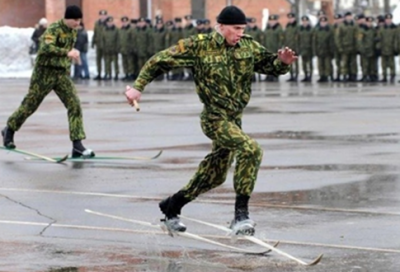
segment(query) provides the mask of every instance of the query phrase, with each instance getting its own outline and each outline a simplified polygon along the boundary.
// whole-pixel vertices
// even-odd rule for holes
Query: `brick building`
[[[98,11],[101,9],[107,9],[108,13],[118,19],[123,16],[127,16],[131,18],[137,18],[141,16],[154,18],[156,14],[161,12],[165,21],[177,17],[182,17],[188,14],[192,14],[194,18],[209,18],[214,25],[217,16],[221,9],[229,3],[237,6],[244,10],[248,17],[255,17],[260,28],[262,26],[263,11],[268,10],[268,14],[277,14],[281,16],[281,24],[286,25],[286,15],[291,9],[289,2],[285,0],[177,0],[0,0],[0,26],[7,25],[13,27],[33,27],[42,17],[46,17],[50,23],[62,17],[66,6],[73,4],[81,6],[84,16],[83,20],[87,29],[92,29],[94,24],[98,17]]]

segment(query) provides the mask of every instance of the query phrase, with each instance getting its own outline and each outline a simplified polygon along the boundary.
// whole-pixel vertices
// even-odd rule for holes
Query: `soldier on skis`
[[[244,34],[246,26],[246,17],[242,10],[234,6],[227,6],[220,13],[217,19],[217,24],[214,31],[208,34],[200,34],[179,40],[177,44],[165,50],[159,52],[146,62],[139,75],[132,87],[127,86],[125,94],[130,105],[140,100],[144,87],[160,75],[176,68],[186,67],[191,69],[193,74],[197,93],[204,106],[201,116],[201,126],[205,135],[212,140],[212,151],[203,160],[200,164],[197,171],[187,185],[176,193],[160,202],[159,206],[165,217],[165,224],[172,231],[186,231],[186,226],[181,222],[179,217],[182,207],[200,195],[224,183],[233,160],[237,160],[234,175],[234,187],[236,195],[235,212],[231,227],[234,234],[254,234],[255,222],[249,218],[248,203],[254,187],[263,154],[261,146],[241,129],[243,111],[250,99],[251,93],[251,82],[254,72],[276,76],[287,73],[291,64],[298,59],[290,48],[281,49],[276,53],[270,52],[250,36]]]

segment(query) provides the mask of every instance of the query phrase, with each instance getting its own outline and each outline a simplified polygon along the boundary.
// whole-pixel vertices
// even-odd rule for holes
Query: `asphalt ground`
[[[158,207],[158,201],[178,190],[188,182],[201,160],[211,149],[210,141],[201,132],[198,116],[202,108],[191,82],[157,82],[150,84],[142,97],[141,111],[137,112],[127,104],[123,94],[126,82],[77,82],[77,88],[82,102],[87,139],[83,143],[94,150],[98,156],[152,156],[163,150],[160,158],[150,161],[90,161],[59,164],[25,159],[24,155],[0,150],[0,271],[165,271],[169,272],[198,271],[291,271],[378,272],[399,271],[400,259],[400,187],[399,174],[400,148],[399,141],[400,91],[397,85],[367,84],[290,84],[281,79],[281,83],[254,82],[252,99],[244,114],[243,129],[260,143],[264,150],[264,157],[250,205],[251,217],[257,222],[256,236],[269,243],[280,241],[279,249],[308,262],[323,252],[324,256],[317,266],[307,267],[274,252],[264,256],[248,255],[187,238],[168,236],[159,229],[86,213],[85,209],[156,223],[162,217]],[[15,136],[18,148],[48,156],[61,156],[71,152],[66,111],[55,94],[51,93]],[[234,195],[231,171],[224,185],[200,197],[183,209],[183,215],[226,226],[232,218]],[[0,79],[0,123],[4,126],[9,115],[17,108],[29,85],[29,79]],[[228,244],[232,243],[224,232],[184,220],[190,232]],[[257,250],[261,247],[239,240],[234,246]]]

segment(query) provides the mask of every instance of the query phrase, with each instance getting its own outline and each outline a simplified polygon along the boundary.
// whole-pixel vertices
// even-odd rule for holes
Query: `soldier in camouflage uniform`
[[[332,75],[332,67],[331,63],[333,55],[334,49],[334,33],[331,26],[329,26],[327,17],[321,17],[319,23],[317,27],[315,27],[313,38],[313,51],[317,57],[318,65],[318,70],[320,78],[317,82],[328,82],[328,77]]]
[[[102,63],[104,59],[104,47],[103,43],[102,45],[104,28],[106,24],[106,19],[108,18],[106,10],[100,10],[99,13],[99,19],[95,24],[94,28],[94,32],[92,40],[92,48],[96,47],[96,63],[98,75],[93,79],[97,80],[101,80],[102,79],[101,75],[102,69]]]
[[[341,25],[336,33],[337,36],[335,40],[337,43],[336,45],[341,56],[341,73],[345,79],[342,80],[353,82],[357,81],[357,37],[358,27],[354,23],[351,12],[347,12],[345,15],[345,19]]]
[[[132,35],[129,17],[125,16],[121,18],[121,21],[122,25],[119,32],[119,37],[120,51],[122,58],[122,65],[125,76],[121,79],[124,81],[128,80],[132,80],[134,79],[130,77],[133,73],[133,63],[131,57],[130,51],[130,47],[132,42]]]
[[[395,63],[394,59],[398,52],[398,30],[396,25],[392,23],[392,14],[385,14],[385,24],[383,28],[379,30],[377,34],[378,38],[377,48],[381,51],[381,65],[383,77],[381,82],[387,82],[388,78],[387,77],[387,70],[390,69],[390,80],[393,84],[396,74]]]
[[[311,26],[309,16],[302,16],[301,19],[302,24],[299,28],[298,37],[299,35],[299,48],[298,55],[301,56],[302,63],[302,67],[305,77],[300,81],[305,82],[312,82],[313,66],[312,60],[313,58],[313,49],[312,44],[313,34],[313,30]]]
[[[376,31],[372,25],[374,18],[370,16],[365,18],[364,26],[360,30],[358,36],[358,51],[360,52],[360,56],[362,65],[362,75],[363,73],[362,82],[370,82],[373,77],[373,70],[375,49],[376,39]]]
[[[268,19],[267,27],[265,28],[264,33],[264,40],[262,43],[269,51],[276,52],[283,46],[284,38],[284,32],[282,27],[278,20],[280,16],[276,15],[270,15]],[[278,76],[271,75],[267,75],[266,77],[266,81],[271,82],[275,82],[279,81]]]
[[[340,40],[339,41],[340,37],[338,32],[339,30],[339,26],[342,24],[343,20],[343,16],[340,14],[336,14],[334,17],[333,33],[334,45],[334,55],[336,74],[334,81],[339,82],[341,81],[341,55],[339,52],[337,44],[339,44]]]
[[[299,49],[298,47],[299,41],[299,28],[297,23],[297,19],[295,14],[291,12],[291,13],[287,14],[287,17],[289,20],[284,31],[284,45],[292,49],[297,53]],[[286,81],[291,82],[297,82],[298,78],[299,70],[298,60],[291,67],[290,74],[290,78]]]
[[[57,95],[67,109],[70,135],[70,139],[73,143],[72,157],[90,156],[94,156],[94,152],[84,147],[81,141],[86,138],[83,125],[81,105],[74,85],[70,77],[71,60],[79,61],[80,55],[78,50],[73,48],[77,38],[77,29],[81,23],[82,13],[79,7],[75,6],[68,6],[65,12],[64,19],[59,20],[49,26],[41,38],[41,42],[31,79],[28,93],[23,100],[20,106],[9,118],[7,122],[7,126],[2,130],[3,140],[3,145],[7,148],[12,149],[16,148],[14,140],[14,132],[19,130],[27,119],[34,113],[48,94],[53,90]]]
[[[113,17],[110,15],[106,21],[106,27],[104,28],[103,37],[104,52],[105,64],[105,70],[106,74],[105,75],[104,80],[111,80],[112,76],[112,64],[114,67],[114,80],[118,80],[119,69],[118,58],[118,54],[120,50],[119,33],[119,29],[115,26]]]
[[[248,202],[254,187],[263,152],[259,144],[241,129],[241,122],[243,111],[249,101],[251,93],[251,78],[254,71],[276,75],[286,73],[289,69],[289,65],[297,58],[289,48],[282,49],[275,55],[256,42],[248,35],[243,34],[246,24],[245,14],[235,6],[228,6],[222,10],[217,20],[218,24],[215,31],[209,34],[202,34],[181,40],[176,45],[154,55],[144,66],[132,88],[128,86],[125,94],[130,104],[140,100],[141,94],[147,84],[160,74],[178,67],[189,67],[193,70],[197,93],[204,107],[201,117],[201,126],[205,135],[213,141],[213,147],[211,153],[204,158],[195,174],[188,184],[174,195],[160,202],[160,209],[165,214],[167,227],[173,231],[185,231],[186,227],[180,222],[179,215],[182,207],[200,195],[224,183],[233,160],[237,160],[234,176],[234,186],[236,194],[235,216],[231,226],[234,234],[254,234],[254,222],[249,219]]]
[[[361,13],[355,17],[356,23],[358,27],[357,32],[357,42],[358,40],[357,49],[357,54],[359,57],[360,61],[359,61],[361,68],[361,69],[363,73],[363,77],[358,81],[366,81],[366,75],[364,75],[364,71],[366,70],[366,66],[365,59],[362,55],[360,51],[359,42],[360,37],[366,28],[366,23],[365,25],[366,19],[365,15]]]

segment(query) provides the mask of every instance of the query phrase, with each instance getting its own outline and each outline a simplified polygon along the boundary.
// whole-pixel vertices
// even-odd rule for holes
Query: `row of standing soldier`
[[[192,22],[192,16],[189,15],[185,16],[185,25],[183,25],[182,18],[176,18],[172,21],[163,22],[162,18],[157,17],[154,28],[148,19],[142,17],[138,19],[130,19],[125,16],[121,18],[122,27],[116,28],[113,17],[107,15],[107,11],[101,10],[99,13],[100,19],[96,22],[91,46],[96,48],[96,56],[97,76],[93,79],[98,80],[111,80],[113,74],[116,81],[118,79],[119,73],[118,54],[122,54],[122,64],[124,76],[122,80],[134,80],[140,69],[149,58],[155,53],[177,43],[180,39],[185,38],[198,33],[209,33],[213,30],[210,25],[210,21],[206,19],[196,21],[196,27]],[[167,78],[170,80],[183,80],[185,74],[183,70],[176,70]],[[105,64],[105,76],[102,78],[102,63],[103,59]],[[187,72],[189,80],[191,76]]]
[[[304,75],[302,82],[311,82],[314,68],[312,59],[316,56],[318,65],[319,82],[337,81],[352,82],[357,81],[358,68],[357,55],[359,55],[362,77],[358,80],[368,82],[378,82],[379,58],[382,72],[381,82],[393,82],[396,74],[395,67],[395,57],[400,51],[398,39],[400,29],[392,23],[392,15],[388,14],[375,18],[361,14],[354,19],[352,13],[336,14],[334,18],[334,24],[330,25],[327,18],[323,12],[318,12],[318,25],[312,26],[308,16],[302,16],[299,24],[298,19],[294,13],[287,14],[288,23],[284,29],[279,22],[279,15],[270,15],[265,30],[261,30],[257,25],[255,18],[248,18],[248,26],[246,32],[271,51],[275,52],[283,46],[287,46],[295,50],[301,58],[302,68]],[[171,21],[163,22],[162,18],[156,18],[156,23],[153,28],[150,21],[146,18],[132,19],[121,17],[122,27],[118,29],[114,23],[114,17],[108,16],[106,10],[101,10],[99,14],[100,18],[96,23],[91,47],[96,47],[96,62],[98,75],[94,78],[108,80],[112,79],[112,64],[114,68],[114,79],[118,79],[119,71],[118,54],[122,54],[122,65],[126,80],[133,80],[144,63],[156,52],[175,44],[181,39],[199,33],[209,33],[213,30],[209,20],[196,20],[196,27],[192,23],[192,16],[188,15],[184,17],[185,22],[183,26],[181,17]],[[172,80],[191,79],[190,72],[185,79],[183,70],[175,70],[167,79]],[[292,64],[289,81],[298,81],[299,71],[299,62]],[[267,76],[265,81],[279,81],[277,77]],[[103,58],[105,63],[105,76],[101,78]]]

